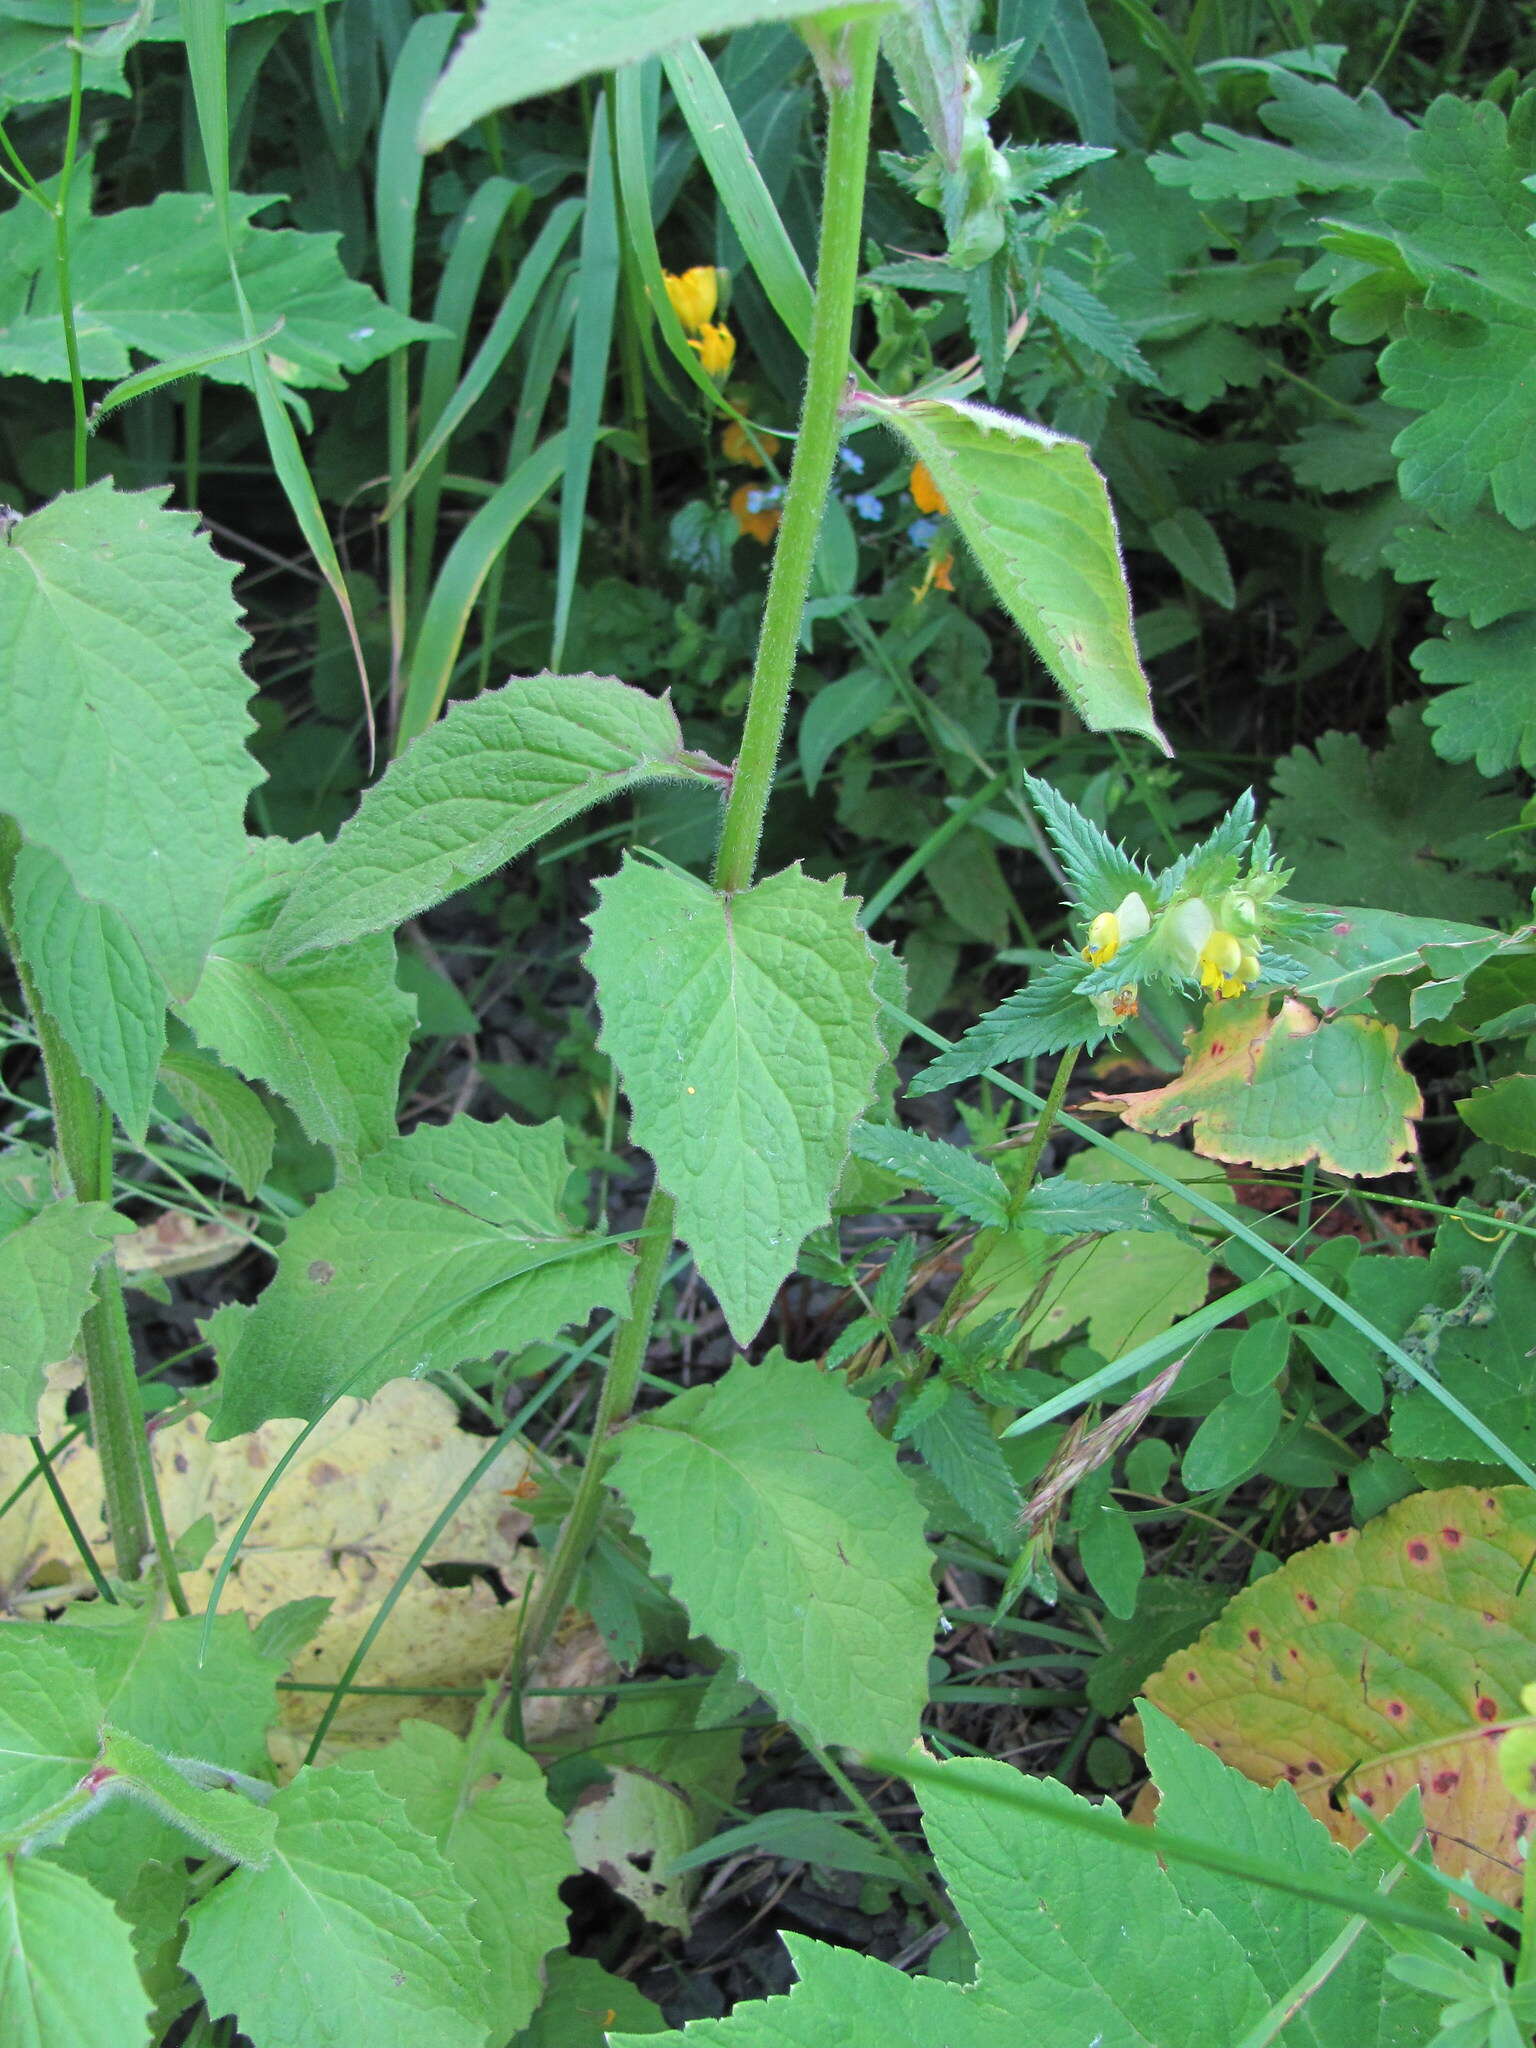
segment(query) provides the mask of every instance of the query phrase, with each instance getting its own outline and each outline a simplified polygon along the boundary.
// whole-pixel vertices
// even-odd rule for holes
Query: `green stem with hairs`
[[[73,488],[83,489],[87,479],[87,412],[76,327],[71,277],[69,208],[81,123],[83,9],[82,0],[73,0],[71,13],[70,86],[64,159],[53,213],[55,233],[55,266],[73,410]]]
[[[803,407],[770,577],[744,727],[713,876],[716,889],[730,894],[751,887],[784,724],[816,546],[839,443],[859,267],[868,143],[879,28],[866,21],[842,30],[836,55],[821,66],[829,104],[825,189],[819,241],[815,304]],[[673,1240],[675,1204],[658,1184],[648,1202],[628,1317],[617,1333],[603,1382],[589,1454],[569,1510],[522,1628],[508,1677],[508,1692],[516,1689],[551,1639],[595,1536],[603,1503],[604,1441],[632,1411]]]

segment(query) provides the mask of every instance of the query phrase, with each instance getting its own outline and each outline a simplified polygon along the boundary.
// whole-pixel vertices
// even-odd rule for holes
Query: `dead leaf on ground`
[[[368,1402],[344,1398],[325,1418],[278,1486],[244,1544],[219,1606],[259,1617],[288,1601],[324,1594],[334,1603],[318,1634],[297,1655],[289,1676],[307,1683],[334,1683],[432,1519],[486,1449],[486,1440],[459,1429],[452,1401],[427,1384],[400,1379]],[[432,1546],[426,1563],[470,1565],[496,1575],[507,1601],[479,1574],[464,1586],[442,1587],[418,1569],[371,1648],[358,1682],[371,1686],[479,1688],[504,1668],[535,1555],[520,1542],[530,1520],[507,1496],[526,1476],[529,1457],[515,1445],[503,1452]],[[195,1415],[154,1432],[152,1448],[169,1527],[176,1536],[209,1515],[215,1531],[205,1565],[182,1576],[194,1612],[204,1607],[215,1569],[264,1478],[301,1429],[286,1419],[225,1443],[209,1444],[206,1418]],[[0,1523],[0,1612],[34,1617],[88,1590],[72,1541],[45,1488],[34,1483]],[[474,1701],[409,1694],[352,1694],[334,1722],[321,1757],[392,1738],[404,1716],[428,1718],[461,1733],[468,1728]],[[571,1614],[554,1649],[533,1675],[535,1685],[602,1685],[616,1671],[606,1647],[584,1618]],[[81,1438],[53,1460],[62,1485],[98,1556],[109,1565],[98,1461]],[[282,1770],[296,1768],[329,1695],[286,1692],[271,1747]],[[531,1742],[590,1720],[596,1701],[529,1700],[524,1722]],[[23,1438],[0,1438],[0,1499],[32,1469],[32,1452]],[[42,1438],[52,1444],[62,1432],[70,1375],[56,1372],[43,1405]]]

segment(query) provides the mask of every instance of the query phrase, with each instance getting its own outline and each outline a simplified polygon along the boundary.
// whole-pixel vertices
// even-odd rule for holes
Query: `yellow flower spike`
[[[667,295],[678,318],[685,329],[702,333],[713,319],[719,299],[719,279],[714,266],[695,266],[680,274],[662,272]]]
[[[1120,948],[1120,923],[1115,912],[1103,912],[1094,917],[1089,927],[1087,944],[1082,949],[1082,958],[1096,968],[1108,965]]]
[[[690,339],[689,345],[698,354],[702,368],[713,378],[722,379],[728,374],[734,361],[736,346],[732,331],[723,324],[706,323],[700,326],[698,337]]]
[[[909,479],[909,491],[919,511],[926,515],[948,514],[949,509],[947,501],[938,487],[927,465],[919,460],[912,468]]]
[[[759,432],[756,437],[756,446],[738,421],[730,421],[723,430],[720,441],[721,451],[727,460],[742,463],[760,469],[766,466],[765,459],[776,456],[781,444],[779,438],[769,433]]]

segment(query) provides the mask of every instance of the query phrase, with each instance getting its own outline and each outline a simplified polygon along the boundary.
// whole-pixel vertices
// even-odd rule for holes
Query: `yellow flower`
[[[1150,913],[1142,896],[1134,890],[1130,891],[1114,911],[1100,912],[1091,922],[1081,957],[1095,967],[1105,966],[1115,957],[1122,943],[1145,936],[1151,927]]]
[[[780,522],[781,514],[777,505],[764,505],[761,501],[764,494],[761,487],[746,482],[731,494],[729,508],[740,532],[751,537],[765,547],[771,544]]]
[[[919,511],[926,515],[948,514],[949,508],[947,501],[937,486],[928,466],[920,461],[912,467],[909,479],[909,491]]]
[[[694,266],[681,274],[663,273],[664,286],[673,309],[685,329],[702,333],[712,320],[718,303],[719,281],[714,266]]]
[[[700,326],[698,338],[690,339],[689,344],[699,355],[701,366],[710,377],[722,379],[729,373],[735,356],[735,341],[730,329],[723,324],[704,323]]]
[[[948,551],[930,554],[924,577],[920,585],[914,587],[914,602],[921,603],[932,588],[952,593],[954,589],[951,577],[954,561],[953,553]]]
[[[1245,948],[1237,937],[1228,931],[1219,928],[1212,931],[1201,950],[1198,966],[1201,986],[1217,999],[1230,999],[1240,996],[1257,980],[1260,969],[1256,952]]]
[[[765,459],[776,456],[781,444],[777,436],[761,431],[756,436],[756,446],[739,421],[730,421],[723,430],[720,443],[722,452],[728,460],[747,464],[756,468],[766,467]]]

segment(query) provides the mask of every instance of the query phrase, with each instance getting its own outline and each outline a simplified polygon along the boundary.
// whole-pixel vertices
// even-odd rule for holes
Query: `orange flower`
[[[748,535],[765,547],[771,544],[780,522],[781,514],[778,505],[764,505],[761,501],[765,494],[760,486],[746,483],[738,487],[730,497],[729,508],[741,533]]]
[[[722,452],[728,460],[747,464],[756,468],[764,468],[766,464],[764,458],[776,456],[781,444],[777,436],[762,431],[756,437],[757,447],[739,422],[731,421],[723,430],[720,444]]]
[[[952,593],[954,588],[951,577],[954,560],[952,551],[930,554],[922,583],[914,588],[914,602],[921,603],[933,588]]]
[[[706,373],[715,379],[723,379],[730,371],[735,355],[735,339],[729,328],[723,324],[704,323],[700,328],[698,338],[690,339],[689,346],[695,350]]]
[[[713,318],[718,302],[719,285],[718,274],[713,266],[694,266],[680,275],[663,272],[663,279],[668,297],[679,320],[686,329],[701,333]]]
[[[920,512],[926,515],[936,515],[947,514],[950,508],[926,464],[920,461],[913,466],[909,480],[909,491]]]

